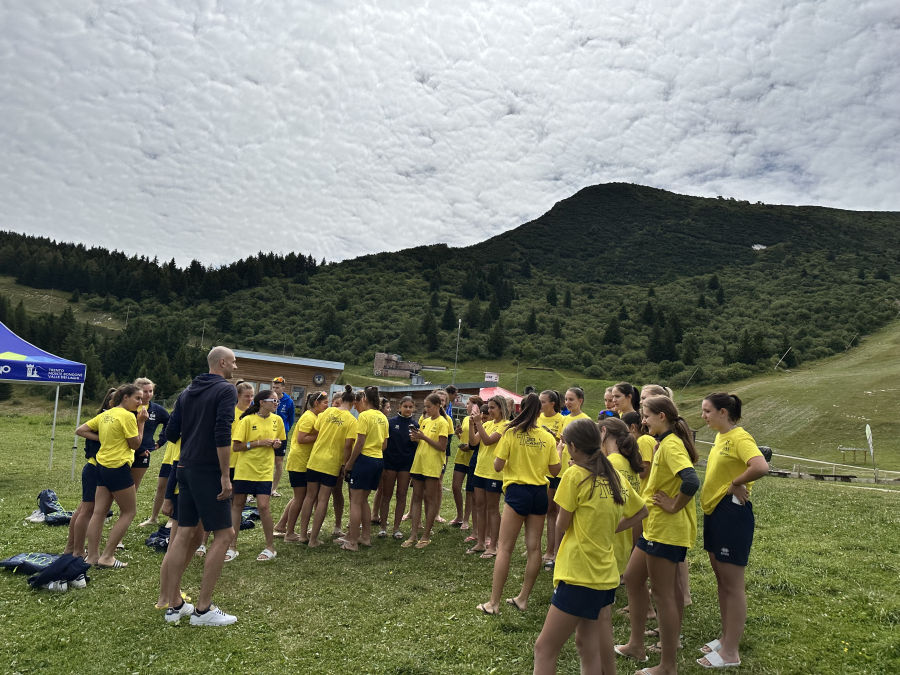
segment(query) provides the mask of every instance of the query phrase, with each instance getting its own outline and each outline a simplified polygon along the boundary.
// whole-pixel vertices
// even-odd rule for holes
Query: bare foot
[[[313,548],[320,546],[321,546],[321,542],[319,540],[315,539],[310,539],[308,542],[308,547]]]

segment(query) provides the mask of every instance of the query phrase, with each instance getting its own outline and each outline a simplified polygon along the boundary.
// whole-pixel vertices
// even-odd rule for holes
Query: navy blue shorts
[[[109,468],[99,464],[97,466],[97,485],[104,487],[112,493],[125,489],[134,485],[134,481],[132,477],[129,465],[127,463],[115,468]]]
[[[558,489],[561,479],[560,475],[555,477],[548,477],[549,481],[548,489],[553,490]]]
[[[745,567],[748,563],[750,551],[752,545],[755,523],[752,505],[749,501],[744,505],[734,504],[731,495],[725,495],[717,505],[712,514],[703,516],[704,533],[703,537],[704,549],[712,554],[717,561]]]
[[[97,484],[97,466],[90,463],[86,463],[83,468],[81,476],[82,484],[82,502],[94,502]]]
[[[233,480],[232,487],[233,494],[256,495],[270,495],[272,490],[272,481]]]
[[[229,480],[232,481],[234,480],[235,471],[235,467],[230,467],[229,470]]]
[[[326,486],[324,487],[334,488],[337,484],[338,477],[330,474],[324,473],[309,469],[306,470],[306,478],[307,484],[312,483],[316,483]]]
[[[647,554],[669,560],[675,563],[683,562],[686,558],[687,547],[671,545],[647,540],[641,536],[638,540],[636,546]]]
[[[171,471],[172,465],[168,463],[163,463],[160,467],[158,476],[161,478],[168,478]]]
[[[475,484],[474,470],[469,466],[467,473],[465,485],[465,492],[474,492]]]
[[[560,581],[552,595],[550,603],[565,613],[590,620],[597,620],[602,609],[615,601],[615,588],[606,590],[599,590]]]
[[[357,457],[350,474],[349,485],[350,489],[364,490],[369,491],[376,490],[379,486],[384,465],[383,460],[363,455]]]
[[[496,479],[488,479],[475,475],[477,476],[473,476],[475,488],[480,488],[486,492],[497,493],[502,493],[502,480]]]
[[[150,462],[150,453],[140,448],[134,451],[134,460],[132,464],[132,468],[145,469],[149,468]],[[143,455],[147,452],[146,456]]]
[[[525,517],[532,515],[547,515],[549,501],[546,485],[531,485],[511,483],[507,487],[505,493],[505,501],[518,515]]]
[[[393,456],[386,452],[384,455],[384,470],[398,472],[409,472],[411,468],[414,459],[414,455],[404,456]]]
[[[182,527],[194,527],[201,521],[204,529],[212,532],[232,528],[231,509],[231,499],[218,500],[217,496],[221,491],[221,474],[218,467],[185,467],[179,466],[176,472],[179,486],[178,503],[178,524]]]
[[[293,488],[305,488],[307,484],[307,476],[306,472],[288,471],[290,486]]]
[[[454,471],[459,473],[468,474],[469,469],[468,464],[456,463],[454,465]]]

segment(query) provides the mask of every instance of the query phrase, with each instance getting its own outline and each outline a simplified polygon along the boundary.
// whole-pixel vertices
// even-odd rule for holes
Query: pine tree
[[[716,292],[716,301],[718,305],[723,305],[725,301],[725,295],[723,287],[719,286]]]
[[[684,339],[681,345],[681,360],[687,365],[693,365],[695,362],[699,354],[699,346],[697,338],[692,334],[688,334]]]
[[[481,318],[481,312],[480,303],[477,297],[473,296],[470,300],[467,306],[466,312],[464,316],[464,323],[468,326],[473,327],[477,327]]]
[[[566,308],[571,308],[572,304],[572,297],[570,289],[567,287],[564,295],[563,306]]]
[[[645,324],[649,326],[654,324],[656,317],[652,304],[648,299],[641,313],[641,321]]]
[[[437,325],[434,316],[431,311],[427,311],[423,319],[420,327],[420,331],[424,339],[424,342],[428,351],[433,351],[437,349],[438,343],[438,338]]]
[[[451,330],[456,327],[457,319],[451,298],[448,298],[441,321],[441,328],[444,330]]]
[[[532,308],[524,325],[524,330],[526,334],[532,335],[536,333],[537,331],[536,314],[534,309]]]
[[[502,356],[506,346],[506,339],[502,319],[498,319],[491,329],[488,338],[486,345],[488,351],[492,356],[497,357]]]
[[[715,290],[720,288],[720,283],[718,278],[716,274],[713,274],[710,278],[707,284],[707,288],[711,290]]]
[[[547,292],[546,299],[548,303],[552,306],[556,306],[558,301],[556,287],[552,285]]]
[[[228,305],[223,305],[223,306],[218,315],[216,321],[216,325],[218,330],[223,333],[229,333],[233,327],[233,315],[231,310]]]
[[[617,345],[622,343],[622,336],[619,324],[618,318],[614,317],[607,326],[602,339],[603,344]]]
[[[702,291],[698,297],[697,303],[697,307],[700,308],[705,308],[707,307],[705,295]]]
[[[551,332],[552,336],[556,339],[562,339],[562,327],[559,320],[555,317],[551,325]]]
[[[623,321],[628,320],[629,316],[627,309],[624,303],[621,303],[618,313],[618,318]]]
[[[440,304],[439,299],[437,292],[433,292],[430,297],[430,308],[433,310],[438,308]]]

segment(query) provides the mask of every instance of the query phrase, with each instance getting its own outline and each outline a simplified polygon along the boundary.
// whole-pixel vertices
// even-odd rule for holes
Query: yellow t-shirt
[[[637,439],[638,450],[642,460],[648,466],[652,464],[652,460],[657,441],[654,437],[648,434],[644,434]],[[649,479],[649,471],[645,477],[640,479],[640,490],[642,495]]]
[[[247,450],[231,451],[238,456],[235,467],[234,480],[261,481],[273,481],[275,451],[271,446],[258,446]],[[251,442],[276,438],[283,442],[286,438],[283,420],[278,414],[272,413],[264,418],[256,414],[249,415],[240,420],[240,424],[233,437],[233,441],[245,444]]]
[[[435,478],[440,477],[444,465],[445,451],[436,449],[425,440],[420,440],[417,445],[413,463],[409,472]],[[440,415],[435,418],[429,418],[423,415],[419,422],[419,428],[422,433],[433,440],[438,440],[440,436],[448,437],[453,431],[445,416]]]
[[[494,470],[494,461],[499,444],[502,440],[502,435],[496,444],[490,445],[485,444],[483,438],[479,447],[479,453],[474,473],[477,476],[489,480],[502,480],[503,474]],[[496,432],[503,434],[509,422],[505,420],[498,422],[491,420],[482,425],[486,436],[489,436]]]
[[[763,456],[753,437],[741,427],[736,427],[724,434],[720,433],[716,434],[715,442],[709,454],[705,477],[700,497],[701,507],[705,514],[710,515],[726,493],[732,481],[746,470],[747,464],[754,456]],[[752,482],[746,484],[749,493],[752,488]]]
[[[565,428],[572,422],[579,419],[590,419],[590,416],[583,412],[576,415],[561,416],[563,417],[562,427],[560,430],[560,435]],[[569,463],[571,459],[567,446],[564,446],[561,458],[561,468],[559,476],[562,477],[569,467]]]
[[[474,452],[474,449],[458,449],[454,461],[455,464],[463,464],[468,465]],[[459,441],[460,445],[468,445],[469,439],[470,417],[466,416],[462,421]]]
[[[697,532],[696,507],[693,499],[675,514],[669,514],[651,501],[654,494],[661,491],[674,499],[680,492],[681,480],[677,473],[683,469],[693,466],[684,444],[676,434],[670,433],[659,443],[659,447],[653,458],[651,470],[643,496],[647,503],[649,514],[644,524],[643,536],[647,540],[675,546],[692,547],[695,541]]]
[[[310,433],[314,430],[317,416],[312,410],[306,410],[300,417],[295,426],[295,438],[291,445],[289,453],[285,465],[286,471],[301,472],[305,472],[310,455],[314,442],[306,443],[297,443],[296,436],[297,432]]]
[[[633,543],[632,532],[628,529],[615,535],[615,554],[620,576],[624,571],[626,566],[631,555]],[[637,494],[641,494],[639,475],[632,470],[627,458],[619,453],[611,453],[608,458],[613,467],[617,469],[622,477]]]
[[[163,459],[161,463],[164,464],[172,465],[174,461],[178,460],[180,456],[180,437],[179,440],[175,442],[167,442],[165,448]]]
[[[598,590],[606,590],[618,587],[620,575],[614,550],[615,530],[623,517],[631,517],[644,506],[644,501],[630,486],[625,479],[620,480],[626,502],[621,505],[615,503],[608,483],[605,478],[591,478],[591,473],[581,466],[573,465],[560,482],[554,500],[560,507],[574,514],[572,520],[561,541],[554,568],[554,586],[561,581]]]
[[[560,437],[565,426],[565,421],[567,418],[560,413],[556,413],[552,416],[548,417],[541,413],[538,417],[536,424],[539,428],[543,428],[545,426],[558,438]]]
[[[245,412],[236,406],[235,405],[234,415],[234,419],[232,423],[231,432],[232,442],[234,441],[236,433],[241,422],[241,415]],[[235,453],[232,448],[232,452],[230,458],[230,468],[235,468],[239,453]]]
[[[382,447],[388,435],[389,430],[387,418],[379,410],[367,409],[359,414],[357,421],[357,435],[365,435],[365,442],[361,451],[361,455],[378,459],[383,459]]]
[[[495,456],[506,461],[502,474],[504,491],[511,483],[527,485],[548,485],[549,467],[559,463],[559,457],[556,450],[556,443],[552,435],[540,427],[521,431],[509,429],[503,435],[497,445]]]
[[[307,469],[334,476],[339,475],[344,459],[344,449],[345,443],[348,438],[355,440],[357,427],[356,418],[347,410],[340,408],[330,407],[316,417],[314,428],[319,432],[310,454]]]
[[[97,415],[86,423],[90,429],[98,433],[101,446],[95,458],[97,463],[107,468],[118,468],[125,464],[131,466],[134,459],[134,452],[128,444],[127,439],[136,437],[138,433],[137,419],[134,413],[121,407],[116,406]]]

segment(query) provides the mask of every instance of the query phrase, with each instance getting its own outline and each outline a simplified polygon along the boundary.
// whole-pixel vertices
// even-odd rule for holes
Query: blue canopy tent
[[[4,324],[0,322],[0,381],[18,383],[56,385],[56,391],[51,439],[49,467],[52,468],[55,433],[58,409],[59,389],[61,385],[80,385],[76,429],[80,424],[80,416],[82,405],[86,365],[59,357],[42,350],[19,337]],[[75,455],[77,450],[77,435],[73,443],[73,455],[72,474],[74,478]]]

